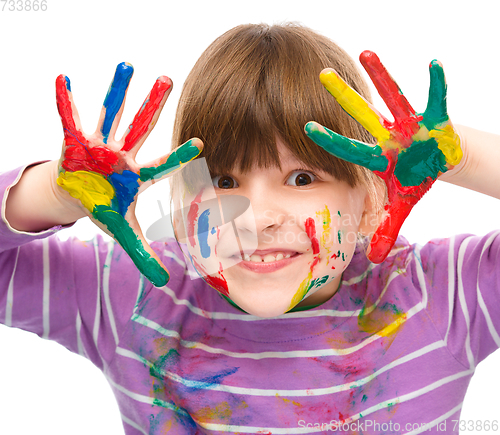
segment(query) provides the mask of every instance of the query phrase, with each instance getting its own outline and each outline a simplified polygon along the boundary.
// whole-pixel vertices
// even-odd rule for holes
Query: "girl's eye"
[[[238,185],[237,183],[232,177],[225,175],[220,175],[222,176],[217,176],[212,178],[213,185],[217,188],[222,189],[231,189],[239,186]]]
[[[304,186],[312,183],[316,178],[312,173],[305,171],[301,171],[297,170],[299,171],[294,171],[287,180],[286,184],[294,186]]]

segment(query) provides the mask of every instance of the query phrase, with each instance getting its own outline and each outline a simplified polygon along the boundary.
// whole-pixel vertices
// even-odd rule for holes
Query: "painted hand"
[[[91,135],[83,133],[76,108],[73,101],[69,79],[61,74],[56,80],[56,93],[57,105],[64,131],[63,151],[59,164],[59,174],[57,184],[80,202],[85,211],[98,226],[117,240],[132,259],[140,271],[156,286],[166,285],[169,278],[168,271],[146,241],[135,216],[135,207],[138,194],[154,182],[171,175],[201,153],[202,145],[200,139],[192,139],[171,153],[145,165],[136,164],[135,156],[153,128],[158,118],[172,87],[170,79],[164,76],[158,78],[149,94],[121,140],[115,140],[114,136],[118,126],[124,106],[125,97],[134,68],[128,63],[122,63],[117,66],[115,75],[104,101],[96,132]]]
[[[376,55],[368,50],[360,54],[360,60],[383,99],[394,117],[394,123],[388,120],[343,81],[333,69],[324,69],[320,75],[320,81],[346,111],[374,136],[378,143],[374,146],[341,136],[314,122],[307,123],[304,129],[310,138],[327,151],[339,158],[368,168],[384,180],[388,194],[381,223],[373,235],[367,257],[374,263],[380,263],[386,258],[394,244],[402,224],[414,206],[442,173],[447,171],[459,163],[462,157],[459,137],[454,129],[447,113],[446,100],[446,83],[442,66],[436,59],[430,63],[430,87],[427,107],[424,113],[416,113]]]

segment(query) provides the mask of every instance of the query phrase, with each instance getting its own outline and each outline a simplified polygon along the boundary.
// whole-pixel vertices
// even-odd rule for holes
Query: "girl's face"
[[[328,300],[337,290],[343,272],[351,260],[365,211],[366,191],[362,188],[352,188],[328,174],[304,167],[283,144],[278,144],[282,168],[253,169],[245,174],[237,171],[212,178],[212,199],[207,191],[193,192],[184,196],[184,221],[187,234],[187,245],[193,265],[209,284],[228,297],[247,313],[262,317],[273,317],[284,313],[298,305],[316,305]],[[213,204],[236,204],[236,210],[246,197],[252,206],[231,222],[221,225],[221,218]]]

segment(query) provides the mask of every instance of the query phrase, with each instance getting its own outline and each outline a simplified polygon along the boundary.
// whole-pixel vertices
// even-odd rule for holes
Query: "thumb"
[[[165,286],[169,280],[169,273],[157,255],[146,241],[133,210],[128,211],[126,220],[121,214],[106,206],[102,205],[98,205],[94,210],[91,218],[97,225],[114,238],[127,253],[141,273],[154,285],[157,287]]]

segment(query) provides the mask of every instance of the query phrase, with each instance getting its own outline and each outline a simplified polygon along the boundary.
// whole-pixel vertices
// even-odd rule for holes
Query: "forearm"
[[[500,199],[500,172],[498,169],[498,162],[500,162],[500,135],[485,132],[462,126],[455,126],[460,135],[464,156],[460,164],[440,177],[441,180],[479,192]]]
[[[64,200],[66,192],[54,192],[57,187],[55,181],[57,174],[57,161],[52,161],[30,167],[25,171],[17,184],[10,189],[6,203],[5,216],[12,228],[21,231],[33,232],[45,230],[56,225],[64,225],[74,222],[85,215],[81,208],[69,200]]]

